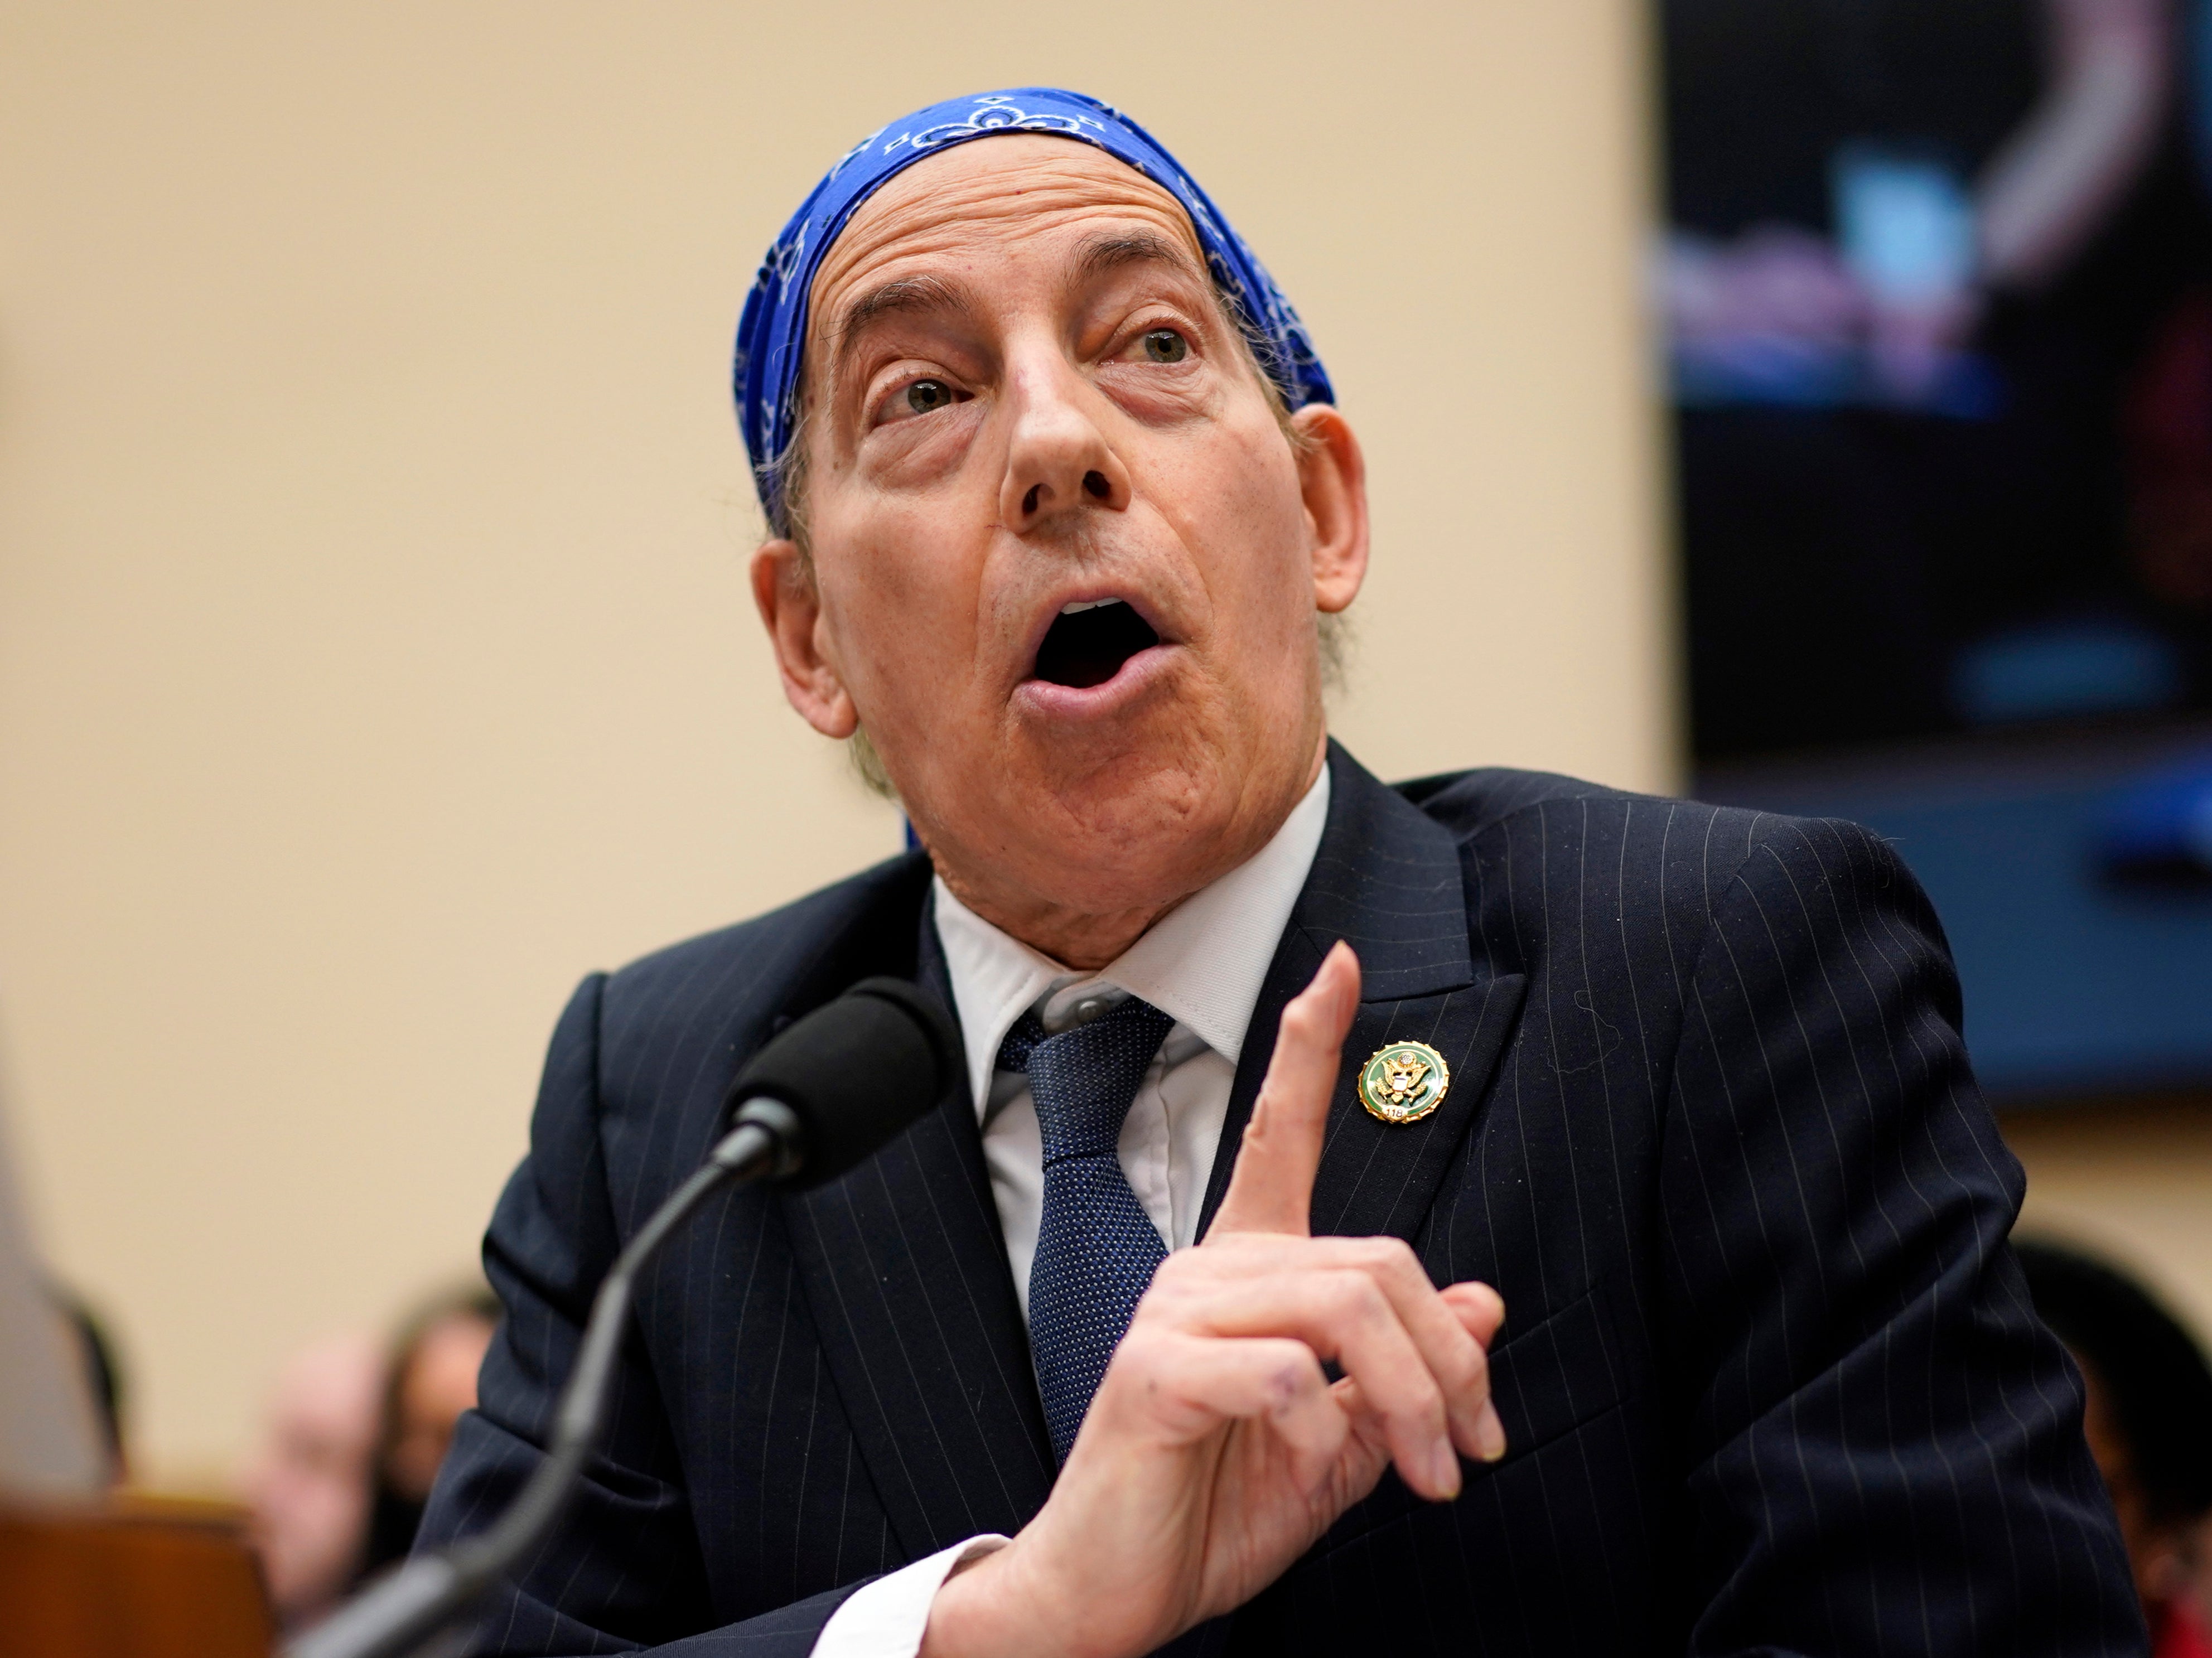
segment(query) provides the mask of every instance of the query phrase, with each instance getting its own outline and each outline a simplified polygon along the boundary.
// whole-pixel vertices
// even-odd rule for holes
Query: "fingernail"
[[[1478,1448],[1483,1461],[1494,1464],[1504,1455],[1507,1447],[1506,1435],[1493,1404],[1486,1401],[1477,1422],[1475,1434]]]
[[[1443,1500],[1450,1500],[1459,1496],[1462,1487],[1462,1479],[1459,1458],[1448,1441],[1439,1442],[1432,1452],[1432,1473],[1434,1486]]]

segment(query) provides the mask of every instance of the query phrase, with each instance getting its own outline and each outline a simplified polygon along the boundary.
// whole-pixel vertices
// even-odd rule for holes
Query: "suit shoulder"
[[[1393,786],[1401,795],[1462,842],[1471,841],[1528,817],[1541,817],[1551,833],[1573,839],[1591,832],[1613,841],[1632,825],[1639,831],[1663,823],[1675,847],[1695,847],[1705,861],[1734,872],[1757,846],[1774,847],[1780,853],[1864,860],[1886,868],[1897,862],[1883,841],[1864,827],[1842,819],[1799,817],[1747,807],[1636,793],[1556,774],[1504,768],[1486,768],[1419,778]]]
[[[1434,774],[1393,785],[1397,792],[1462,841],[1472,840],[1517,817],[1568,804],[1591,806],[1607,817],[1620,816],[1634,807],[1681,807],[1702,813],[1726,810],[1622,790],[1559,774],[1495,767]]]
[[[1791,817],[1751,808],[1635,793],[1557,774],[1496,768],[1424,778],[1397,786],[1401,794],[1451,835],[1478,872],[1510,874],[1498,890],[1509,903],[1542,908],[1563,896],[1561,883],[1579,884],[1622,910],[1666,911],[1677,924],[1705,920],[1739,880],[1756,889],[1777,884],[1856,889],[1887,904],[1924,909],[1926,900],[1902,861],[1878,834],[1847,820]]]

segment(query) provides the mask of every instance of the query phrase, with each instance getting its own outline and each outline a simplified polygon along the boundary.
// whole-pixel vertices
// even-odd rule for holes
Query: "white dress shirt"
[[[1093,973],[1073,973],[974,914],[939,879],[934,885],[935,923],[951,981],[990,1178],[1018,1297],[1027,1316],[1029,1276],[1041,1221],[1042,1175],[1040,1132],[1026,1074],[997,1070],[998,1048],[1021,1014],[1034,1009],[1048,1032],[1067,1028],[1133,994],[1175,1020],[1139,1088],[1117,1145],[1120,1162],[1133,1191],[1170,1250],[1193,1244],[1245,1035],[1265,977],[1316,854],[1327,817],[1330,786],[1327,768],[1260,853],[1168,913],[1110,964]],[[977,1537],[875,1581],[848,1599],[823,1627],[813,1658],[915,1658],[936,1590],[958,1565],[1004,1543],[1003,1537]]]

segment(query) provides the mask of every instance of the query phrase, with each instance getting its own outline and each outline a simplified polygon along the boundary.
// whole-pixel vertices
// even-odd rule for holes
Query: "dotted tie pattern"
[[[1001,1046],[1000,1068],[1027,1072],[1039,1121],[1042,1150],[1042,1199],[1039,1234],[1030,1278],[1029,1316],[1035,1364],[1056,1458],[1064,1462],[1115,1346],[1127,1331],[1136,1305],[1166,1253],[1158,1231],[1129,1185],[1116,1155],[1119,1137],[1139,1086],[1173,1023],[1169,1015],[1133,997],[1086,1023],[1048,1037],[1034,1014],[1024,1014]]]

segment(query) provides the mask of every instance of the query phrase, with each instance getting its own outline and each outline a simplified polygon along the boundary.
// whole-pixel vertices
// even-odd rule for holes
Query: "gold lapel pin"
[[[1358,1090],[1362,1104],[1371,1115],[1386,1123],[1403,1126],[1428,1116],[1438,1108],[1449,1085],[1449,1066],[1437,1049],[1419,1042],[1402,1041],[1380,1048],[1365,1063],[1359,1074]]]

